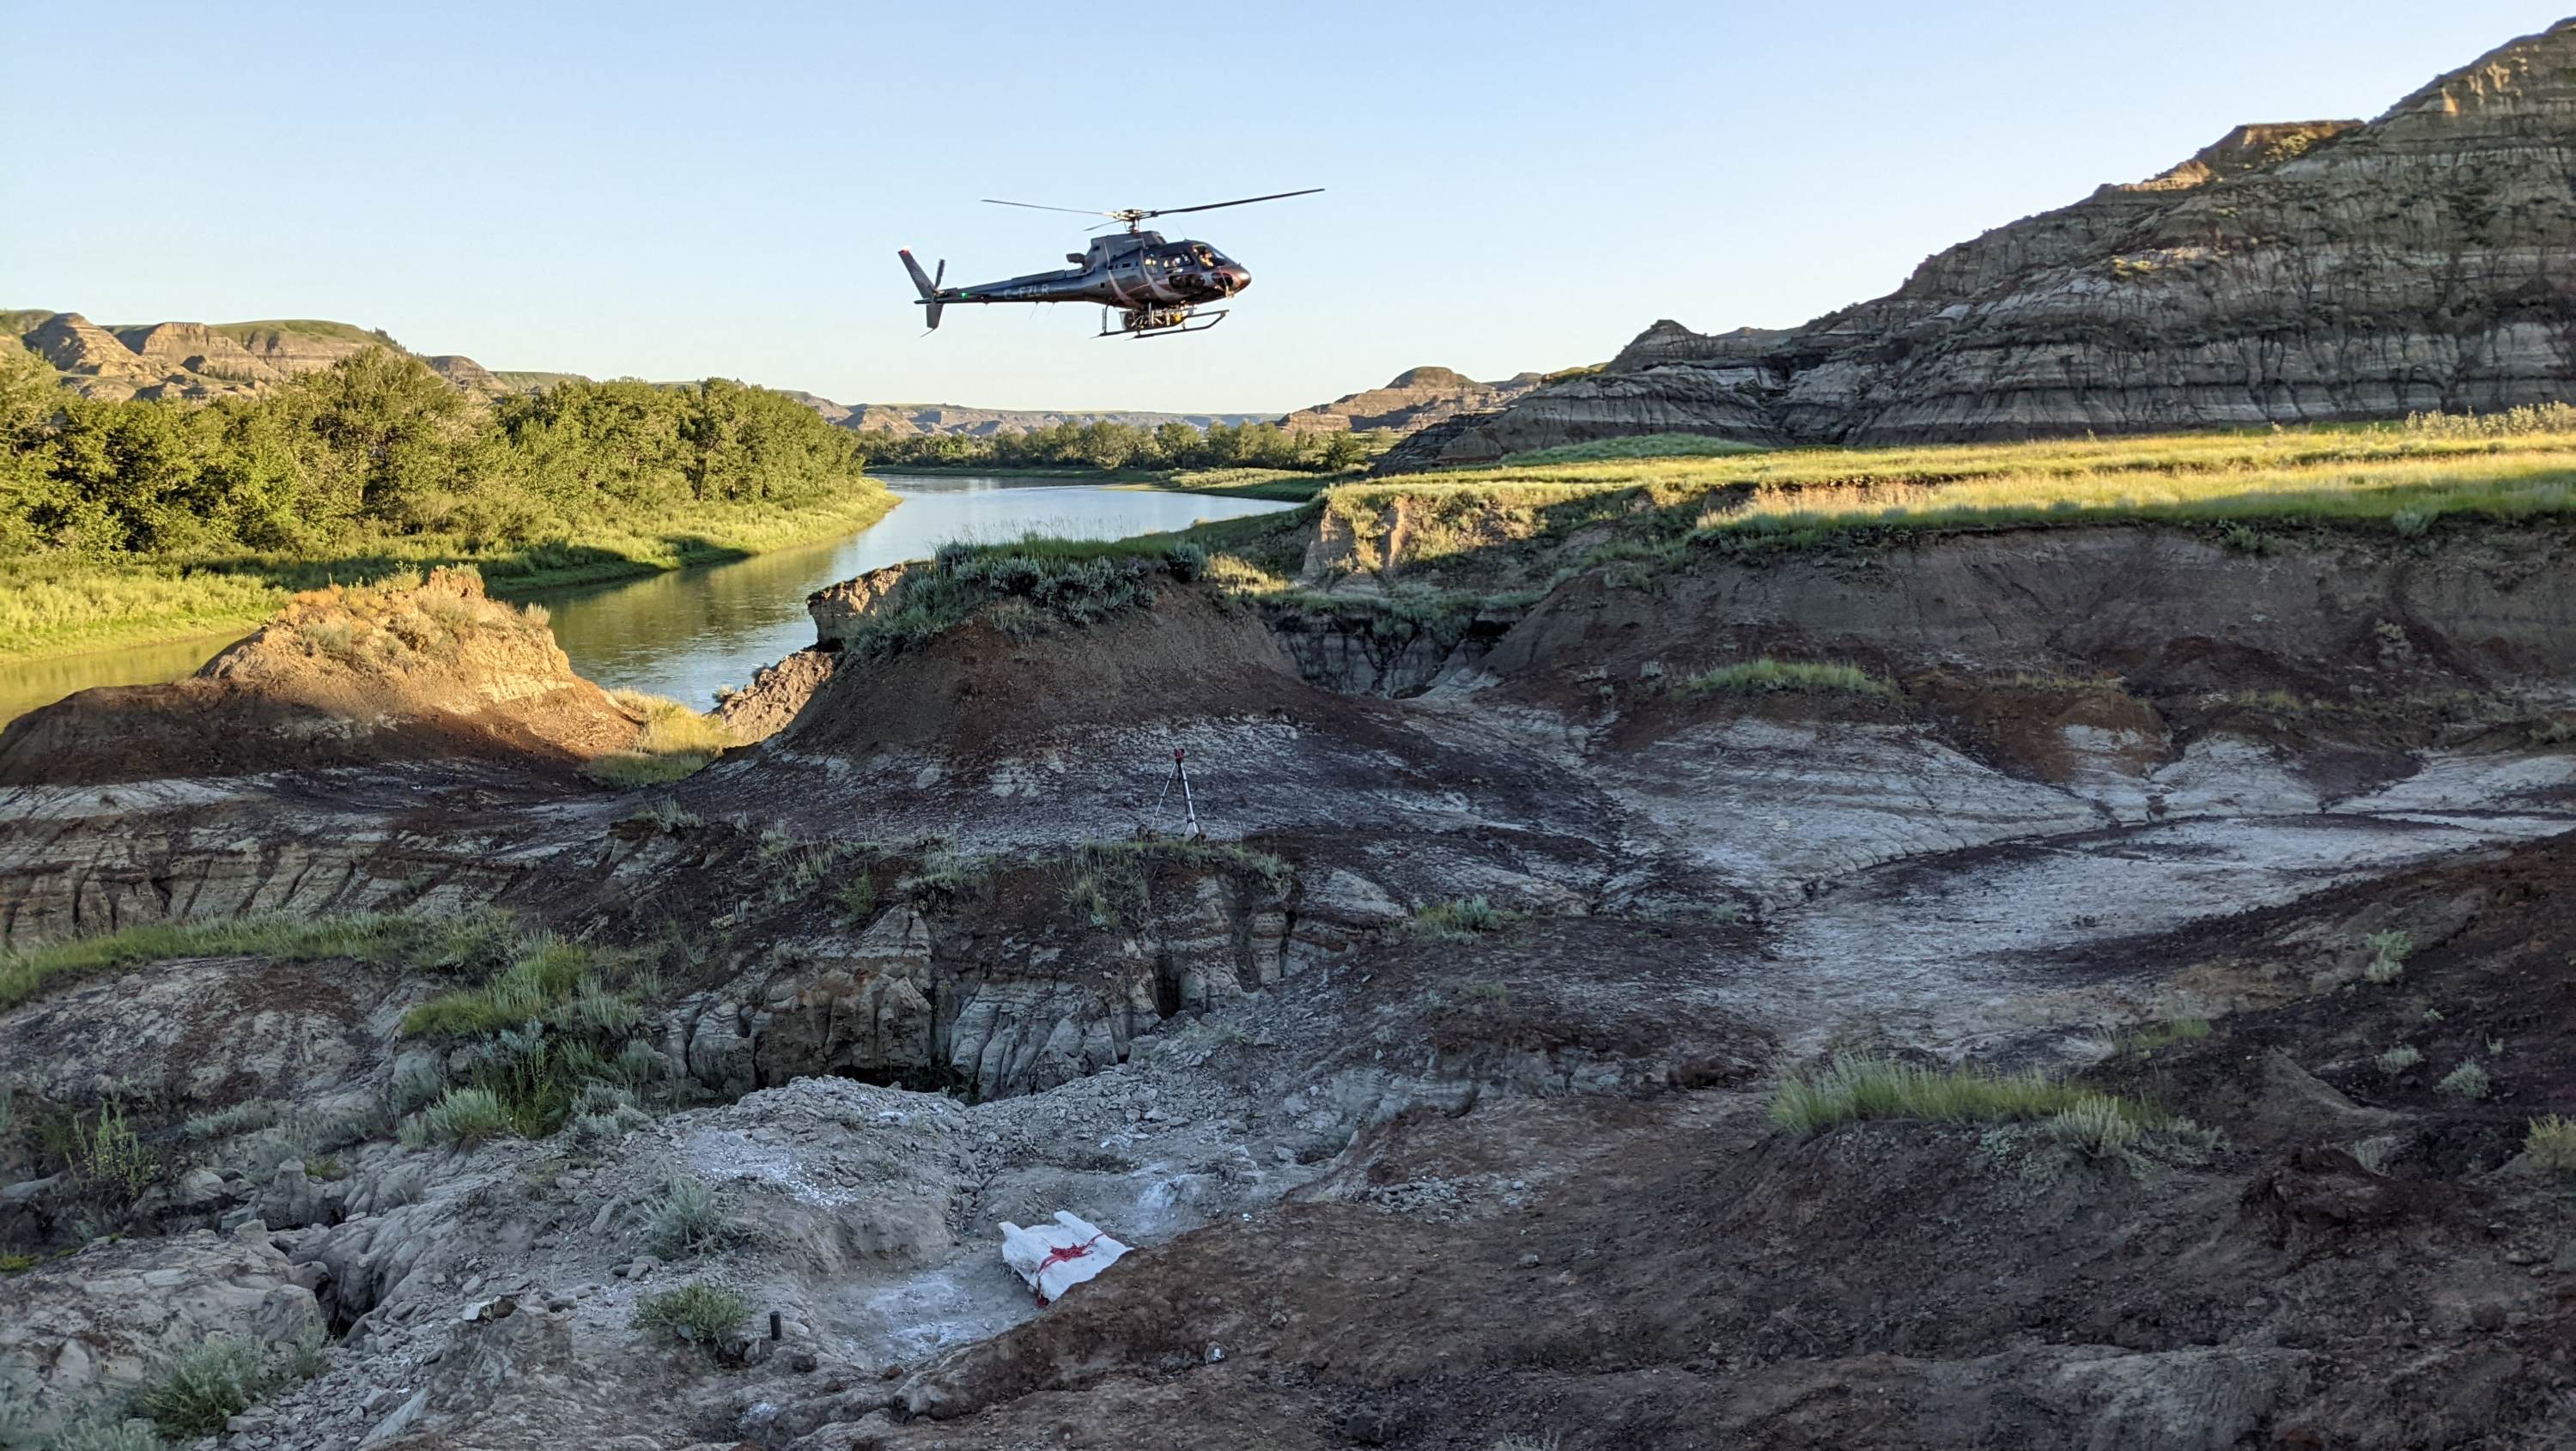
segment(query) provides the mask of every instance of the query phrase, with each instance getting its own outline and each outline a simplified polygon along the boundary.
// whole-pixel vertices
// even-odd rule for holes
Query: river
[[[768,552],[744,560],[538,594],[576,671],[606,686],[638,689],[706,708],[719,688],[746,684],[756,669],[814,641],[803,599],[816,588],[889,564],[926,557],[947,542],[1002,543],[1030,533],[1081,539],[1110,539],[1183,528],[1198,520],[1233,518],[1291,507],[1270,501],[981,477],[885,476],[877,476],[904,501],[878,523],[840,539]],[[0,666],[0,722],[86,687],[160,683],[190,674],[237,637],[237,633]]]

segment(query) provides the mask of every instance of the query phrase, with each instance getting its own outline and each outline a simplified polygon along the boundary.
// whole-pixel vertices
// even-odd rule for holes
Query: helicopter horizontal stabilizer
[[[898,252],[911,277],[925,307],[928,328],[935,330],[939,325],[944,305],[939,284],[920,267],[907,248]],[[944,281],[944,258],[939,265],[939,278]]]

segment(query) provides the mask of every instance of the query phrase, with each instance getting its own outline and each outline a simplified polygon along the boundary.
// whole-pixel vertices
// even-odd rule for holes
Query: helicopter
[[[1206,243],[1187,239],[1170,243],[1158,232],[1141,230],[1141,222],[1155,217],[1210,210],[1321,192],[1323,187],[1179,208],[1092,211],[986,198],[985,203],[1109,217],[1103,227],[1124,223],[1125,233],[1093,239],[1086,252],[1065,254],[1070,267],[973,286],[944,288],[945,259],[928,275],[907,248],[899,253],[916,287],[930,330],[937,328],[948,304],[1090,302],[1103,306],[1101,337],[1147,337],[1209,330],[1227,314],[1227,308],[1201,314],[1198,308],[1233,297],[1250,285],[1250,271]]]

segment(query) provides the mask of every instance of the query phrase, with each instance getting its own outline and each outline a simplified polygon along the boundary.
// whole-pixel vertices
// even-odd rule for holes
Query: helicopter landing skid
[[[1129,337],[1141,339],[1146,337],[1205,331],[1217,325],[1229,312],[1226,308],[1202,314],[1188,308],[1161,310],[1116,311],[1117,325],[1111,326],[1112,309],[1103,308],[1102,328],[1097,337]]]

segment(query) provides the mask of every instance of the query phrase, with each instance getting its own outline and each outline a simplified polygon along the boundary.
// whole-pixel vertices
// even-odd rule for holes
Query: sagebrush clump
[[[2435,1084],[2437,1091],[2474,1100],[2485,1099],[2491,1090],[2491,1078],[2487,1070],[2473,1058],[2462,1062]]]
[[[645,1243],[657,1256],[675,1260],[717,1249],[733,1235],[732,1221],[718,1205],[712,1192],[702,1182],[673,1178],[649,1214],[645,1231]]]
[[[2559,1173],[2576,1174],[2576,1120],[2558,1114],[2531,1121],[2526,1134],[2525,1151],[2540,1168]]]
[[[2368,933],[2363,942],[2371,955],[2363,971],[2364,978],[2373,984],[2384,985],[2395,982],[2403,976],[2406,962],[2414,947],[2410,934],[2400,929]]]
[[[1495,907],[1482,895],[1427,904],[1415,912],[1411,924],[1412,934],[1429,940],[1463,942],[1502,929],[1510,920],[1509,914]]]
[[[646,1296],[638,1301],[633,1323],[638,1329],[664,1334],[676,1340],[711,1349],[743,1324],[750,1314],[750,1305],[742,1296],[728,1289],[703,1283],[692,1283],[671,1291]]]
[[[168,1437],[190,1439],[223,1432],[227,1419],[320,1373],[327,1363],[318,1330],[287,1346],[269,1348],[229,1335],[214,1335],[161,1363],[137,1391],[134,1405]]]

